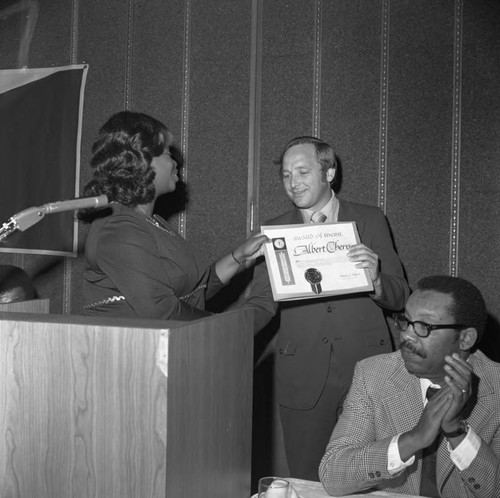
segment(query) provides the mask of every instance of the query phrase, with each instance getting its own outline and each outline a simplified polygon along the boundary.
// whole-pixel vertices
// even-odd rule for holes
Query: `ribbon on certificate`
[[[282,286],[291,285],[295,285],[295,282],[291,267],[289,256],[287,250],[285,238],[281,237],[272,239],[273,246],[278,266],[281,279]]]
[[[321,272],[315,268],[310,268],[305,271],[304,278],[310,283],[312,291],[316,294],[321,294],[322,290],[320,282],[321,282],[322,278]]]

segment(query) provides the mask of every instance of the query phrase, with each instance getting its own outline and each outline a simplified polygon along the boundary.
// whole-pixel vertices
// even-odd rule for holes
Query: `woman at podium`
[[[104,210],[80,212],[80,219],[91,223],[85,246],[84,292],[85,302],[83,314],[178,320],[191,320],[210,315],[205,309],[205,301],[219,291],[244,264],[261,254],[261,246],[268,239],[264,236],[254,236],[214,263],[209,264],[202,253],[184,239],[162,218],[153,212],[157,197],[174,191],[179,180],[176,160],[172,156],[173,136],[163,123],[146,114],[124,111],[112,116],[101,128],[92,148],[91,166],[93,170],[93,177],[84,188],[84,196],[106,195],[110,203]]]

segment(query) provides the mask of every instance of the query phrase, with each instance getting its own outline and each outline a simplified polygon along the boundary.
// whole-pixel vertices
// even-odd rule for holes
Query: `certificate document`
[[[354,222],[338,222],[338,223],[262,226],[261,230],[271,241],[265,244],[265,254],[273,295],[275,301],[284,301],[372,291],[373,287],[368,270],[355,268],[355,263],[348,260],[347,253],[350,247],[360,242],[358,231]]]

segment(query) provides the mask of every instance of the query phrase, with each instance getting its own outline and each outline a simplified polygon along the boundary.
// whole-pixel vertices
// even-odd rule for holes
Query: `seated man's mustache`
[[[424,358],[427,356],[424,351],[422,351],[417,348],[410,342],[406,340],[407,341],[402,341],[400,344],[400,349],[406,349],[411,352]]]

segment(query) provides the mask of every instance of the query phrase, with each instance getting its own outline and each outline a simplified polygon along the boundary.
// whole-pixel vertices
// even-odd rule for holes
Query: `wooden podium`
[[[0,496],[14,498],[236,498],[250,496],[253,331],[251,310],[236,310],[193,322],[138,321],[70,316],[0,312]]]
[[[0,303],[0,312],[10,312],[12,311],[30,313],[49,313],[50,301],[46,298],[44,299],[35,299],[26,301],[22,301],[7,303]]]

